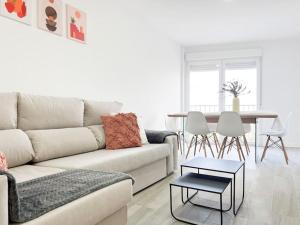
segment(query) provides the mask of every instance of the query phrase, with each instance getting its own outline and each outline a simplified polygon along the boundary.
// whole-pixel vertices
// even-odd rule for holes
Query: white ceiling
[[[170,38],[185,46],[234,42],[275,39],[283,38],[300,37],[300,0],[131,0],[126,2],[126,7],[134,13],[139,15],[148,23],[156,29],[165,34]]]

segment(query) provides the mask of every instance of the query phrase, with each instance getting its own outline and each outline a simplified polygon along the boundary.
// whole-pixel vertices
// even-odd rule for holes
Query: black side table
[[[243,203],[245,194],[245,162],[230,160],[213,159],[209,158],[207,158],[197,157],[189,161],[187,161],[181,164],[181,177],[183,174],[183,168],[193,168],[198,170],[198,175],[200,172],[200,170],[204,170],[216,172],[223,174],[228,174],[232,175],[233,179],[233,189],[232,193],[233,197],[233,212],[236,216],[240,208]],[[242,198],[241,202],[238,206],[237,208],[236,203],[236,177],[237,173],[242,169],[243,169],[242,194]],[[182,202],[184,202],[183,195],[183,187],[181,190],[182,198]]]
[[[179,218],[174,214],[173,209],[173,204],[172,187],[176,187],[185,188],[187,191],[187,200],[182,203],[185,204],[190,202],[193,197],[199,192],[197,191],[207,192],[211,193],[218,194],[220,199],[220,207],[218,208],[207,207],[202,205],[192,204],[199,207],[204,207],[219,211],[220,213],[220,217],[221,225],[223,225],[223,212],[228,211],[232,208],[232,179],[230,178],[221,177],[201,174],[193,173],[188,173],[178,178],[174,181],[170,183],[170,208],[172,216],[178,221],[194,225],[197,224],[187,221],[188,218]],[[223,210],[223,194],[229,185],[231,189],[230,193],[231,204],[229,209]],[[189,190],[197,190],[196,194],[189,197]]]

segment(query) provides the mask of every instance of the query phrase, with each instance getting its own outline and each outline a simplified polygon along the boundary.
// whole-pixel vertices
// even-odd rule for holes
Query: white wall
[[[15,91],[42,95],[69,96],[103,100],[118,100],[125,104],[125,111],[132,111],[142,115],[146,128],[163,128],[163,118],[166,113],[180,110],[180,47],[144,23],[141,19],[136,17],[122,8],[123,1],[109,0],[92,0],[86,1],[70,0],[63,3],[69,3],[87,12],[88,20],[88,44],[84,45],[37,29],[36,22],[36,13],[33,16],[33,25],[29,26],[4,18],[0,17],[0,92]],[[36,5],[32,11],[36,12]]]
[[[284,118],[285,118],[291,110],[293,114],[289,135],[286,138],[286,145],[292,147],[300,147],[300,141],[299,137],[300,131],[300,106],[299,102],[300,96],[300,39],[287,39],[283,40],[264,41],[249,43],[230,44],[220,45],[190,47],[186,47],[184,51],[188,52],[224,50],[255,48],[261,48],[263,52],[262,63],[262,109],[277,112]],[[264,121],[264,127],[267,127],[271,121]]]

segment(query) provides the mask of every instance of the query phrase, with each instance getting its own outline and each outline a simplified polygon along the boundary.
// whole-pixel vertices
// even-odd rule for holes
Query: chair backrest
[[[283,127],[284,125],[285,132],[287,133],[289,129],[291,120],[293,113],[291,112],[290,111],[285,121]]]
[[[289,129],[290,125],[291,118],[293,113],[291,112],[290,111],[287,117],[284,122],[284,124],[282,121],[280,117],[275,118],[272,126],[272,130],[282,130],[284,134],[285,135],[286,135]]]
[[[186,131],[192,134],[197,135],[206,135],[209,133],[210,133],[207,123],[206,119],[203,113],[198,111],[191,111],[190,113],[189,111],[187,118]]]
[[[166,130],[174,132],[178,132],[180,130],[178,124],[178,118],[176,117],[172,117],[166,116],[165,119],[165,126]]]
[[[245,133],[243,125],[241,118],[239,114],[235,112],[227,111],[229,112],[222,112],[219,119],[217,127],[217,133],[218,133],[224,136],[233,137],[237,137],[245,135]]]

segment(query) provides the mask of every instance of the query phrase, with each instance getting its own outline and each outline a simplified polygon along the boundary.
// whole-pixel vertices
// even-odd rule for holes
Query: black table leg
[[[222,194],[220,194],[220,211],[221,221],[221,225],[223,225],[223,215],[222,202]]]
[[[218,211],[222,210],[222,212],[227,212],[231,210],[232,208],[233,203],[232,202],[232,182],[231,180],[230,187],[230,205],[228,209],[224,209],[224,210],[220,208],[217,208],[204,205],[194,203],[193,201],[192,203],[192,199],[199,193],[199,191],[195,191],[197,192],[195,193],[191,196],[189,196],[189,189],[187,189],[187,202],[186,200],[184,204],[186,204],[188,202],[195,206],[204,208],[212,210],[216,210]]]
[[[183,196],[183,189],[181,186],[181,199],[183,204],[185,204],[185,202]],[[181,165],[181,177],[183,174],[183,168]]]
[[[236,190],[236,181],[235,177],[236,179],[236,174],[234,174],[233,177],[233,212],[235,216],[235,207],[236,203],[235,205]]]
[[[186,118],[182,117],[182,133],[183,139],[182,137],[183,141],[182,139],[183,147],[183,155],[185,158],[185,119]]]
[[[236,211],[236,198],[235,200],[236,196],[236,174],[234,174],[233,183],[233,212],[235,216],[237,215],[238,211],[239,211],[242,204],[243,204],[245,193],[245,163],[243,166],[243,189],[242,198],[241,202],[238,207]]]
[[[231,205],[229,209],[227,210],[223,210],[223,197],[222,193],[219,194],[220,198],[220,208],[213,208],[205,206],[193,204],[193,203],[191,204],[201,207],[216,210],[220,212],[220,215],[221,225],[223,225],[223,212],[229,211],[230,210],[232,205],[232,201],[231,201]],[[170,210],[172,217],[176,219],[177,221],[182,222],[188,224],[194,225],[198,225],[198,223],[193,223],[183,219],[181,219],[175,216],[175,215],[173,212],[173,203],[172,188],[172,184],[170,184]],[[186,202],[184,203],[190,202],[191,198],[192,199],[196,194],[197,196],[198,190],[190,198],[188,193],[189,189],[189,188],[187,188],[187,198],[188,198]],[[231,194],[230,199],[232,200],[232,180],[231,183]]]
[[[170,210],[172,217],[176,219],[177,221],[182,222],[188,224],[194,225],[198,225],[199,224],[192,223],[185,220],[183,220],[175,216],[173,212],[173,204],[172,197],[173,199],[172,194],[172,186],[170,183]]]

